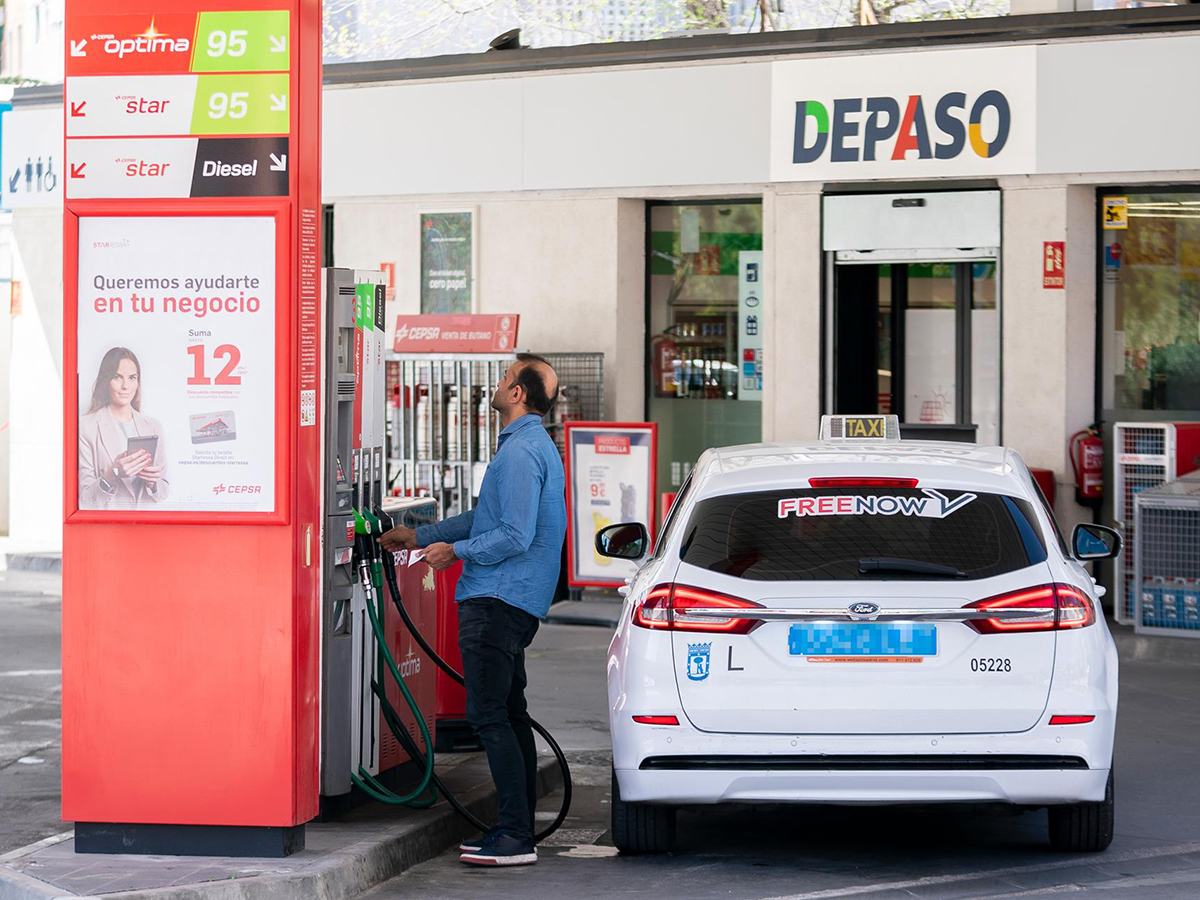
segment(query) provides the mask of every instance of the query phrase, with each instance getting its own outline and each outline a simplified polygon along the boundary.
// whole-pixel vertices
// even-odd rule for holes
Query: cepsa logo
[[[981,158],[994,158],[1003,150],[1011,128],[1011,110],[1006,96],[1000,90],[986,90],[972,100],[965,92],[954,91],[944,94],[930,106],[922,95],[909,95],[902,111],[900,101],[891,96],[837,99],[832,102],[832,114],[824,103],[814,100],[796,101],[792,162],[796,164],[815,163],[828,152],[828,161],[835,163],[886,160],[902,161],[910,158],[947,160],[957,158],[969,143],[971,151]]]
[[[233,494],[260,494],[262,489],[260,485],[226,485],[222,483],[213,487],[213,493],[218,496],[227,492]]]
[[[396,327],[395,340],[428,341],[437,340],[442,332],[440,326],[410,326],[406,323],[401,323]]]

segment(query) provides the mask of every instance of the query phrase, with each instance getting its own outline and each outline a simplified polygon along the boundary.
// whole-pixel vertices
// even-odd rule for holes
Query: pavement
[[[290,900],[297,897],[319,897],[325,900],[346,900],[459,842],[474,831],[444,803],[425,811],[397,810],[369,803],[332,822],[307,825],[305,849],[284,859],[268,859],[77,854],[68,835],[0,856],[0,900],[44,900],[74,896],[103,897],[107,900]],[[487,821],[495,816],[495,793],[485,761],[480,754],[456,754],[439,757],[438,774],[473,813]],[[541,795],[558,786],[560,773],[551,756],[540,761]]]
[[[60,645],[61,581],[56,572],[10,569],[0,572],[0,768],[0,900],[45,900],[52,897],[102,896],[109,900],[277,900],[297,897],[350,898],[475,833],[444,802],[427,811],[396,810],[371,803],[332,823],[310,823],[306,830],[306,849],[288,858],[267,860],[153,856],[75,854],[72,834],[60,819],[61,668]],[[486,821],[495,816],[495,792],[482,754],[440,754],[437,760],[438,773],[475,814]],[[561,797],[559,770],[547,750],[540,764],[539,790],[547,810],[555,810]],[[569,689],[555,703],[556,715],[569,707]]]
[[[61,668],[60,645],[61,581],[57,574],[37,571],[0,570],[0,854],[64,831],[59,815],[61,754]]]
[[[508,895],[536,900],[603,895],[771,900],[830,900],[844,896],[872,900],[934,900],[1036,898],[1080,893],[1111,900],[1195,900],[1200,897],[1200,641],[1144,638],[1114,627],[1122,659],[1122,703],[1117,736],[1117,823],[1114,844],[1105,854],[1059,855],[1046,842],[1046,812],[1006,813],[987,808],[841,807],[743,807],[684,810],[680,815],[678,852],[662,857],[619,858],[608,834],[610,761],[604,669],[610,627],[559,623],[569,619],[615,621],[621,608],[616,598],[590,594],[581,602],[557,604],[528,652],[530,710],[556,735],[571,760],[575,799],[566,826],[541,845],[538,866],[502,871],[468,869],[454,851],[404,857],[393,874],[375,864],[355,863],[344,878],[312,880],[337,853],[361,854],[398,834],[394,814],[369,812],[326,833],[310,825],[308,852],[325,857],[279,861],[171,859],[136,860],[192,887],[163,893],[105,894],[122,900],[304,897],[341,898],[365,888],[364,899],[491,900]],[[0,582],[1,650],[24,652],[20,665],[27,669],[56,667],[56,630],[51,648],[33,632],[56,626],[56,609],[33,592],[38,586],[10,572]],[[0,709],[0,739],[8,749],[0,764],[0,809],[7,811],[18,792],[9,788],[15,753],[42,746],[31,723],[57,700],[57,680],[27,714],[11,715],[9,706]],[[15,843],[62,831],[55,798],[42,807],[27,803],[18,826],[0,815],[1,854]],[[79,861],[65,841],[25,856],[64,867]],[[22,767],[19,774],[53,770],[56,796],[57,758],[40,749],[47,762]],[[541,803],[540,821],[553,818],[558,793]],[[403,855],[393,846],[370,858],[381,860]],[[33,702],[40,687],[32,675],[28,679]],[[481,767],[472,776],[487,790]],[[9,621],[20,622],[21,633],[10,632]],[[37,819],[53,806],[53,817]]]
[[[826,806],[699,808],[680,812],[678,852],[660,857],[619,857],[609,837],[609,749],[602,672],[610,632],[602,628],[550,625],[542,628],[528,664],[531,708],[556,734],[568,721],[575,800],[564,829],[540,846],[537,866],[501,871],[467,869],[449,852],[413,868],[366,893],[363,900],[490,900],[505,896],[542,900],[589,896],[761,900],[931,900],[1045,898],[1079,894],[1112,900],[1198,900],[1200,889],[1200,641],[1168,639],[1168,644],[1113,626],[1122,660],[1117,749],[1117,824],[1113,846],[1101,855],[1061,855],[1048,846],[1046,811],[1022,813],[983,807],[838,807]],[[559,617],[616,618],[622,608],[612,600],[586,599],[573,610],[560,603],[553,609]]]

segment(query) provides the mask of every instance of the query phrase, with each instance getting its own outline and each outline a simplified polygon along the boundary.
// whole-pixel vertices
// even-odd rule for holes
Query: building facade
[[[329,73],[325,110],[325,196],[334,209],[335,259],[341,264],[397,263],[396,312],[420,312],[418,214],[438,208],[475,210],[478,233],[476,311],[521,313],[521,344],[540,349],[605,351],[610,417],[660,422],[659,485],[675,487],[706,445],[813,438],[822,412],[894,412],[920,432],[1010,445],[1057,477],[1055,504],[1064,525],[1093,515],[1075,502],[1069,438],[1093,422],[1200,419],[1200,122],[1186,114],[1177,90],[1200,73],[1200,19],[1187,10],[1156,10],[1157,17],[1132,12],[1049,17],[1037,32],[1012,27],[1024,19],[891,29],[888,41],[835,44],[800,33],[711,50],[682,41],[657,42],[649,59],[596,48],[521,53],[504,72],[460,72],[451,65],[366,72]],[[365,121],[375,122],[369,144],[345,142],[338,136]]]
[[[802,32],[715,36],[326,67],[322,176],[335,265],[395,268],[395,293],[387,315],[422,312],[421,216],[446,211],[473,213],[472,289],[461,311],[521,315],[520,345],[539,351],[603,351],[608,418],[659,422],[659,490],[672,491],[708,445],[814,438],[822,412],[894,412],[916,433],[1007,444],[1057,477],[1055,505],[1064,526],[1094,515],[1075,503],[1069,438],[1093,422],[1200,420],[1200,125],[1183,101],[1200,72],[1200,12],[1182,7]],[[19,259],[35,295],[62,298],[56,229],[43,227],[45,208],[13,209]],[[10,124],[47,97],[17,92]]]

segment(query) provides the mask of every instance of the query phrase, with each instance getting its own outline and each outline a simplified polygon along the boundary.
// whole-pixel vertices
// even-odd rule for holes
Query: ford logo
[[[880,610],[879,606],[873,603],[867,602],[858,602],[849,606],[849,610],[852,614],[860,616],[869,616],[877,614]]]

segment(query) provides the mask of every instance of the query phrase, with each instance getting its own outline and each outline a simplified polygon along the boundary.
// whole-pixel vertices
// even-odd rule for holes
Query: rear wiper
[[[876,557],[872,558],[860,558],[858,564],[860,574],[891,572],[922,574],[941,577],[962,578],[968,577],[966,573],[951,566],[942,565],[923,561],[899,558]]]

